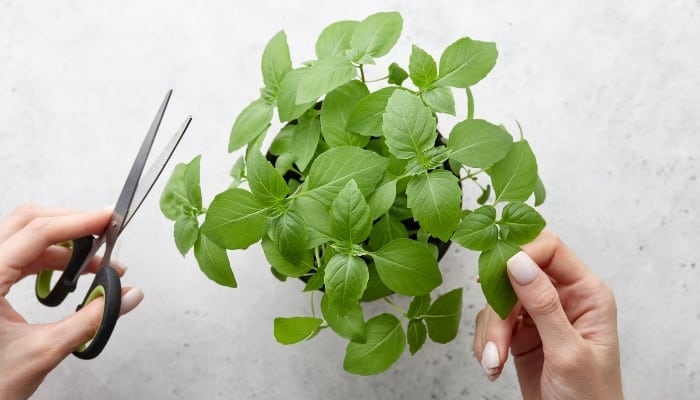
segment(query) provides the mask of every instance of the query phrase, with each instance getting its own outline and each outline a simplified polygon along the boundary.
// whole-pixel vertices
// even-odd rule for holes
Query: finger
[[[53,207],[47,207],[30,204],[23,204],[19,206],[11,213],[0,222],[0,242],[3,241],[26,226],[33,219],[41,217],[50,217],[70,214],[78,212],[78,211],[74,209]]]
[[[522,305],[534,322],[539,333],[545,352],[549,349],[565,348],[572,345],[581,339],[568,319],[561,304],[557,291],[549,278],[531,258],[525,252],[519,252],[507,261],[508,274],[512,285]]]
[[[501,319],[490,306],[487,306],[477,314],[475,333],[473,347],[474,353],[481,365],[488,379],[492,381],[498,378],[507,359],[514,326],[518,319],[518,311],[517,306],[505,321]]]
[[[71,250],[61,246],[50,246],[40,255],[33,261],[23,268],[21,278],[35,274],[42,270],[63,270],[68,263],[71,255]],[[96,273],[101,265],[102,261],[102,256],[96,256],[91,259],[83,273]],[[110,264],[117,272],[120,277],[125,273],[126,267],[114,260],[110,260]]]
[[[565,285],[586,280],[595,279],[595,276],[585,265],[563,242],[559,237],[549,231],[545,231],[532,242],[523,246],[523,250],[533,259],[535,263],[541,267],[543,271],[558,283]]]

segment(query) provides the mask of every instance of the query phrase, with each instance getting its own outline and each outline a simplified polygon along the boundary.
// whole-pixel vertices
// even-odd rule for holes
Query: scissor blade
[[[123,229],[125,218],[128,213],[149,154],[164,114],[166,108],[173,90],[169,90],[166,94],[148,132],[145,137],[127,178],[113,212],[113,221],[108,228],[108,230],[114,230],[117,234]],[[116,241],[116,235],[108,235],[108,242],[111,236]]]
[[[133,197],[132,204],[125,218],[122,228],[123,230],[130,221],[133,216],[139,208],[161,174],[188,127],[193,117],[188,116],[178,131],[175,133],[166,147],[160,154],[156,160],[139,182],[137,190]]]

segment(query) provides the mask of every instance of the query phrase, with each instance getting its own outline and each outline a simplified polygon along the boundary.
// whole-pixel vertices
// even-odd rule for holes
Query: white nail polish
[[[135,308],[143,299],[144,295],[142,291],[138,288],[131,288],[127,293],[123,295],[121,301],[121,305],[119,314],[123,315],[129,312]]]
[[[514,279],[522,286],[528,285],[536,279],[539,271],[539,267],[535,263],[527,254],[521,251],[516,254],[507,261],[507,266],[508,270]]]
[[[499,372],[500,358],[497,346],[494,342],[489,341],[486,344],[482,353],[481,365],[487,377],[491,380],[495,379]]]

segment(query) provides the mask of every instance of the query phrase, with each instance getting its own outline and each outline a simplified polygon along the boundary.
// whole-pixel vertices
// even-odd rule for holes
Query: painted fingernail
[[[492,381],[497,378],[499,374],[500,358],[497,346],[494,342],[489,341],[486,344],[482,353],[481,365],[488,379]]]
[[[521,251],[516,254],[507,261],[507,266],[508,270],[517,283],[524,286],[529,284],[536,279],[539,271],[539,267],[535,263],[526,253]]]
[[[131,288],[127,293],[123,295],[121,300],[120,315],[124,315],[134,309],[143,299],[144,295],[142,291],[138,288]]]

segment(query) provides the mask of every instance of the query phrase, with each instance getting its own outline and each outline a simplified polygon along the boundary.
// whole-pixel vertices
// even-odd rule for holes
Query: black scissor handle
[[[104,307],[102,319],[95,335],[90,341],[83,345],[73,353],[77,357],[83,359],[91,359],[99,355],[107,343],[119,317],[119,312],[121,305],[121,284],[119,276],[116,270],[112,267],[108,265],[104,265],[97,273],[89,290],[83,302],[77,308],[76,312],[92,301],[100,297],[104,297]]]
[[[54,307],[62,303],[66,296],[75,290],[77,280],[77,276],[80,272],[80,267],[85,261],[91,250],[95,240],[93,236],[90,235],[77,239],[71,241],[72,253],[68,263],[65,267],[60,278],[57,282],[55,286],[51,289],[51,278],[54,270],[41,270],[37,276],[35,288],[36,297],[43,305]]]

